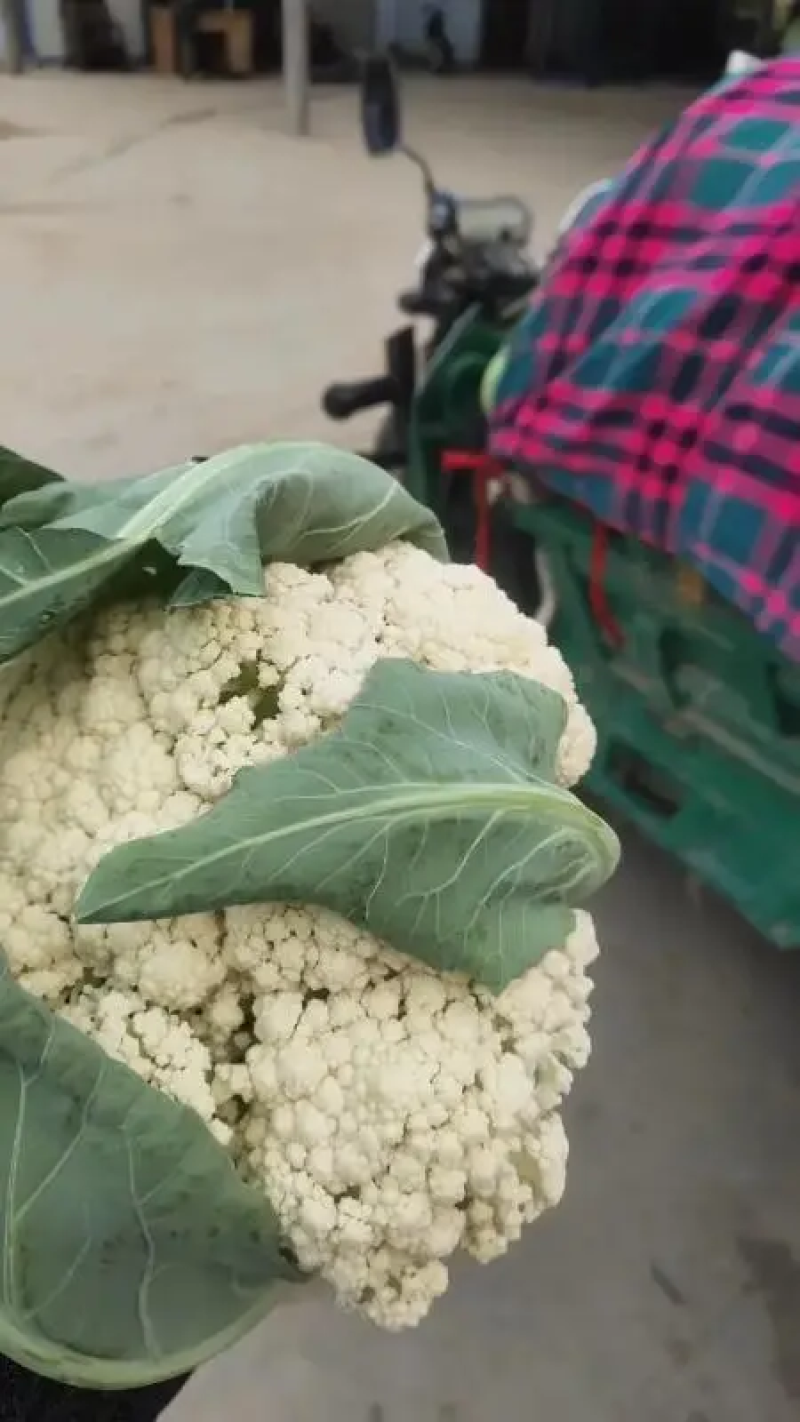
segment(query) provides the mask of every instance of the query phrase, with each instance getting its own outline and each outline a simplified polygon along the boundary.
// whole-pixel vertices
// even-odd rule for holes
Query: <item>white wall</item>
[[[378,0],[378,41],[381,46],[394,42],[412,51],[422,49],[424,42],[424,25],[425,13],[432,0]],[[459,63],[466,65],[474,64],[478,60],[480,52],[484,0],[436,0],[445,15],[447,31],[454,45]]]

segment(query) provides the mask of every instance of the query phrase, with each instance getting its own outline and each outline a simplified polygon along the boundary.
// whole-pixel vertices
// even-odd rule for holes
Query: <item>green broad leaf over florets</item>
[[[93,923],[159,918],[265,901],[314,903],[333,909],[395,947],[440,970],[461,971],[497,992],[566,938],[572,926],[572,909],[589,898],[612,873],[619,857],[616,837],[600,818],[554,781],[556,749],[566,722],[566,709],[559,695],[524,678],[504,673],[481,675],[434,673],[407,661],[384,661],[375,666],[338,730],[280,762],[242,770],[219,805],[184,828],[118,847],[102,861],[83,891],[77,907],[78,918]]]
[[[190,1371],[232,1344],[271,1309],[279,1284],[299,1277],[283,1251],[278,1221],[262,1193],[240,1181],[230,1160],[197,1116],[146,1086],[141,1079],[17,986],[0,957],[0,1351],[34,1372],[84,1388],[115,1389],[141,1386]]]
[[[290,442],[240,447],[202,462],[193,462],[146,477],[88,484],[61,480],[7,452],[0,452],[0,662],[9,660],[102,599],[157,594],[167,606],[186,606],[224,595],[256,596],[264,592],[264,565],[278,561],[313,566],[406,538],[440,558],[447,558],[445,541],[436,518],[380,469],[359,456],[318,444]]]

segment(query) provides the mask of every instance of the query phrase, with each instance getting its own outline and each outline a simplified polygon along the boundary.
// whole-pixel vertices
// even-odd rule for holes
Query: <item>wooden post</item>
[[[288,115],[291,132],[298,136],[308,136],[310,129],[310,87],[308,30],[309,20],[307,0],[282,0],[283,75]]]

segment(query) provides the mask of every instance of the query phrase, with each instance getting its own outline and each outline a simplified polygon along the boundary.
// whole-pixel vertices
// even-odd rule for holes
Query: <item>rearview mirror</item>
[[[361,86],[361,121],[363,138],[368,152],[373,156],[388,155],[398,150],[402,143],[402,127],[399,88],[394,67],[390,59],[384,56],[375,56],[367,60],[363,66]]]

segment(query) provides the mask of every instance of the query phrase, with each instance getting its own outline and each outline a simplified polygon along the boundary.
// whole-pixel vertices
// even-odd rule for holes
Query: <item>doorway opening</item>
[[[525,69],[532,13],[536,0],[484,0],[482,33],[480,53],[480,65],[483,70],[498,72],[517,72]]]
[[[691,83],[711,81],[719,76],[730,48],[734,13],[748,0],[483,0],[480,63],[482,70],[531,72],[542,77],[573,79],[590,83],[618,83],[666,80]],[[767,0],[749,0],[760,7]]]

